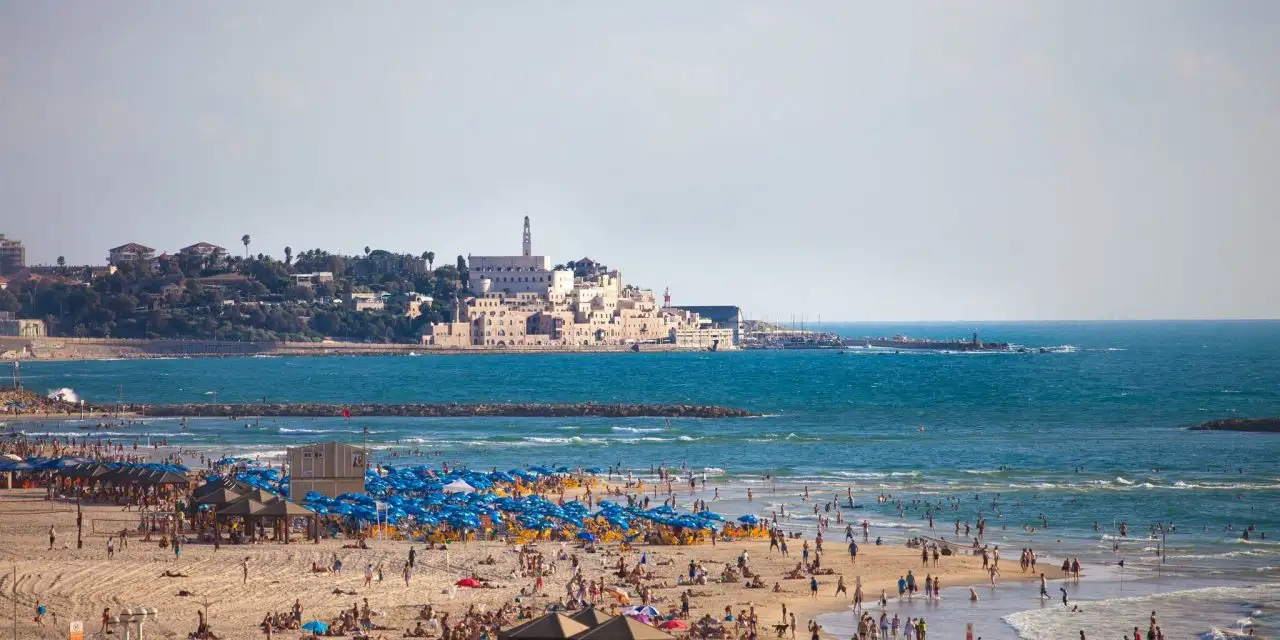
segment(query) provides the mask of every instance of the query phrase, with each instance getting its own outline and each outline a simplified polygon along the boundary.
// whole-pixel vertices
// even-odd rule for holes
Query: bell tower
[[[532,255],[532,246],[530,220],[528,216],[524,216],[523,237],[523,256],[528,257]]]

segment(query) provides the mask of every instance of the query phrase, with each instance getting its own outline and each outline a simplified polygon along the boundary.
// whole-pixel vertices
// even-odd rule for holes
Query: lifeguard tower
[[[287,449],[290,477],[290,500],[301,501],[309,492],[314,491],[331,498],[346,493],[364,493],[364,481],[368,458],[366,448],[337,442],[326,442]]]

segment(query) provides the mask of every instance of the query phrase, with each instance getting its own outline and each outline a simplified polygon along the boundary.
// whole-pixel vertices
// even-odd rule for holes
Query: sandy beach
[[[533,587],[532,579],[517,577],[518,555],[513,547],[500,543],[452,543],[448,551],[430,550],[417,543],[417,571],[407,587],[401,574],[411,544],[405,541],[370,540],[368,549],[344,549],[340,540],[323,540],[319,543],[224,545],[217,551],[210,545],[189,544],[178,561],[170,551],[134,537],[108,561],[105,535],[91,535],[93,520],[129,520],[137,515],[111,506],[84,506],[84,548],[76,549],[75,504],[46,501],[44,490],[17,490],[0,493],[0,533],[5,541],[3,559],[7,569],[0,581],[6,601],[13,590],[13,571],[17,574],[19,637],[62,637],[71,621],[85,621],[86,637],[97,638],[103,608],[156,607],[160,618],[147,626],[148,633],[167,638],[184,637],[197,627],[197,610],[207,608],[210,623],[219,637],[231,639],[264,637],[257,625],[268,612],[288,612],[297,598],[304,608],[304,619],[329,619],[367,598],[385,638],[401,637],[416,621],[420,609],[426,604],[459,617],[475,604],[493,610]],[[755,607],[764,635],[772,636],[771,625],[781,621],[783,604],[795,615],[803,637],[805,624],[819,613],[848,610],[857,577],[862,579],[866,600],[874,603],[883,589],[896,599],[896,580],[911,568],[921,579],[927,574],[940,576],[944,587],[985,582],[980,557],[944,555],[938,568],[921,566],[918,550],[862,543],[856,563],[849,558],[841,532],[832,531],[822,561],[838,574],[819,577],[819,596],[811,598],[808,579],[783,580],[782,575],[796,566],[802,541],[791,541],[791,558],[769,551],[767,541],[756,540],[696,546],[639,546],[626,556],[630,567],[645,553],[661,611],[678,605],[681,590],[692,589],[692,619],[707,614],[723,620],[726,605],[735,612]],[[562,597],[570,562],[554,560],[561,550],[579,556],[585,578],[615,583],[616,549],[590,554],[571,543],[550,542],[537,545],[558,567],[546,580],[544,594],[532,600],[537,611]],[[677,586],[677,576],[687,571],[690,560],[703,565],[713,579],[744,552],[769,588],[748,590],[742,583]],[[499,586],[491,589],[453,588],[455,582],[473,572]],[[328,567],[336,553],[345,567],[341,575],[311,572],[313,562]],[[364,587],[364,568],[370,564],[383,567],[385,580]],[[37,598],[51,612],[42,631],[32,620]],[[12,626],[12,601],[0,606],[0,629]],[[851,595],[834,596],[838,575],[844,576]],[[53,524],[59,534],[53,550],[48,549],[48,529]],[[1001,579],[1021,577],[1014,561]],[[250,570],[246,584],[241,569],[245,557]],[[772,593],[773,582],[781,583],[782,593]],[[491,555],[497,564],[478,564]],[[281,637],[302,636],[301,632],[285,632]],[[167,571],[188,577],[161,577]]]

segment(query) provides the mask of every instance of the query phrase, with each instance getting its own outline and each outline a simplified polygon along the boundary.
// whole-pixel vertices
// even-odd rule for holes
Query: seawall
[[[721,418],[747,417],[754,414],[741,409],[713,406],[673,404],[598,404],[594,403],[554,404],[521,403],[515,404],[359,404],[343,405],[312,403],[123,405],[123,411],[143,417],[342,417],[347,410],[352,417],[388,416],[409,417],[618,417]]]

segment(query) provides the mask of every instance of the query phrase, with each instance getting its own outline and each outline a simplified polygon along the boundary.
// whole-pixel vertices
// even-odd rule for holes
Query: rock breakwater
[[[187,404],[165,405],[127,405],[123,408],[126,412],[152,417],[343,417],[348,411],[351,417],[594,417],[727,418],[748,417],[755,414],[741,409],[713,406],[674,404],[602,404],[590,403],[556,404],[523,403],[507,404],[354,404],[346,405],[311,403],[257,403],[253,404]]]
[[[1207,422],[1189,428],[1190,430],[1213,431],[1234,431],[1280,433],[1280,418],[1236,418],[1234,419],[1226,419]]]

